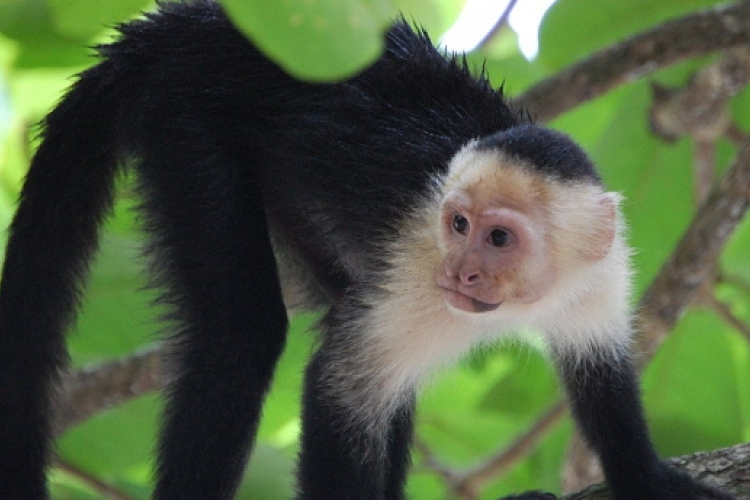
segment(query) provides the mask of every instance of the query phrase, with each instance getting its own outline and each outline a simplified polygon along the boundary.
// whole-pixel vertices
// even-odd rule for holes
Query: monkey
[[[536,124],[461,58],[437,51],[424,31],[397,19],[386,34],[384,54],[361,73],[336,83],[303,82],[289,76],[234,28],[218,4],[208,0],[160,3],[155,11],[120,26],[118,39],[99,48],[100,61],[83,72],[42,123],[41,139],[28,171],[9,233],[0,297],[0,499],[45,500],[53,392],[65,360],[64,333],[74,320],[102,223],[112,208],[117,174],[130,169],[136,178],[155,281],[172,311],[175,366],[158,447],[154,499],[228,499],[234,495],[257,431],[262,404],[287,337],[288,319],[283,297],[287,273],[305,287],[310,306],[323,307],[319,344],[304,373],[297,500],[403,500],[417,392],[428,374],[455,361],[473,346],[519,331],[539,331],[560,374],[576,423],[601,462],[616,500],[730,500],[731,496],[696,482],[660,461],[651,445],[630,357],[630,255],[617,194],[606,191],[594,164],[572,138]],[[506,498],[536,500],[555,497],[538,491]]]

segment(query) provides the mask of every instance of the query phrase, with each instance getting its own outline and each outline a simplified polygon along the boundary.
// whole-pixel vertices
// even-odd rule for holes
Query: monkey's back
[[[435,48],[425,34],[414,30],[403,21],[395,23],[386,35],[386,50],[374,65],[346,81],[329,84],[303,83],[288,76],[235,29],[215,2],[199,0],[188,3],[163,3],[158,11],[121,27],[122,39],[101,48],[103,63],[128,74],[131,87],[121,91],[131,95],[122,132],[125,150],[145,158],[180,130],[200,131],[201,136],[230,152],[238,176],[250,176],[259,184],[272,227],[278,228],[280,240],[313,266],[320,262],[338,262],[342,268],[330,271],[349,280],[370,264],[366,262],[341,262],[335,255],[378,255],[378,246],[395,231],[401,218],[446,168],[451,157],[468,141],[508,128],[522,122],[521,113],[508,107],[500,91],[493,90],[483,75],[473,76],[463,60],[446,57]],[[215,172],[195,173],[210,178]],[[329,249],[329,255],[320,255],[321,249]]]

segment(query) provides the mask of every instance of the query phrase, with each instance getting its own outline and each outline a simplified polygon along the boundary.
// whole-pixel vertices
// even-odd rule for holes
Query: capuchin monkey
[[[65,360],[64,333],[74,317],[102,221],[111,209],[116,175],[128,164],[138,176],[146,231],[151,235],[156,279],[163,287],[178,327],[173,342],[178,361],[160,441],[154,498],[161,500],[207,500],[232,498],[242,474],[288,325],[278,270],[291,268],[306,287],[311,305],[325,305],[320,345],[305,373],[297,500],[402,500],[407,469],[416,391],[426,375],[466,353],[473,346],[523,329],[541,332],[558,370],[579,428],[600,459],[616,500],[728,500],[732,497],[697,483],[660,462],[649,439],[628,350],[631,338],[629,254],[616,194],[606,192],[592,162],[567,136],[535,125],[463,62],[437,52],[425,34],[399,21],[387,32],[384,55],[364,72],[338,84],[297,82],[259,52],[229,22],[219,6],[207,0],[161,4],[158,11],[121,27],[120,40],[100,48],[101,62],[84,72],[44,122],[41,143],[32,162],[11,227],[0,292],[0,499],[37,500],[48,498],[45,480],[50,444],[50,418],[55,382]],[[533,492],[509,498],[529,500],[555,498],[548,494]]]

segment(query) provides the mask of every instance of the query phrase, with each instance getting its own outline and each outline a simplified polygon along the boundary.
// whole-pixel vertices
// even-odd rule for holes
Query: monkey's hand
[[[517,495],[513,495],[504,497],[498,500],[557,500],[558,497],[550,493],[543,492],[539,491],[530,491]]]
[[[656,478],[652,479],[649,485],[638,493],[629,492],[611,493],[612,497],[617,500],[737,500],[734,496],[698,482],[682,472],[664,464]],[[538,491],[530,491],[525,493],[503,497],[497,500],[558,500],[556,496],[552,494]]]

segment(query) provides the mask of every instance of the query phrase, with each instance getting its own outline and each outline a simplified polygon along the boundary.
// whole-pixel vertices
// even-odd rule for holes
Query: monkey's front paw
[[[734,496],[698,482],[681,472],[667,467],[662,474],[659,490],[654,498],[661,500],[736,500]]]
[[[543,492],[539,491],[530,491],[517,495],[513,495],[504,497],[498,500],[557,500],[558,497],[550,493]]]

